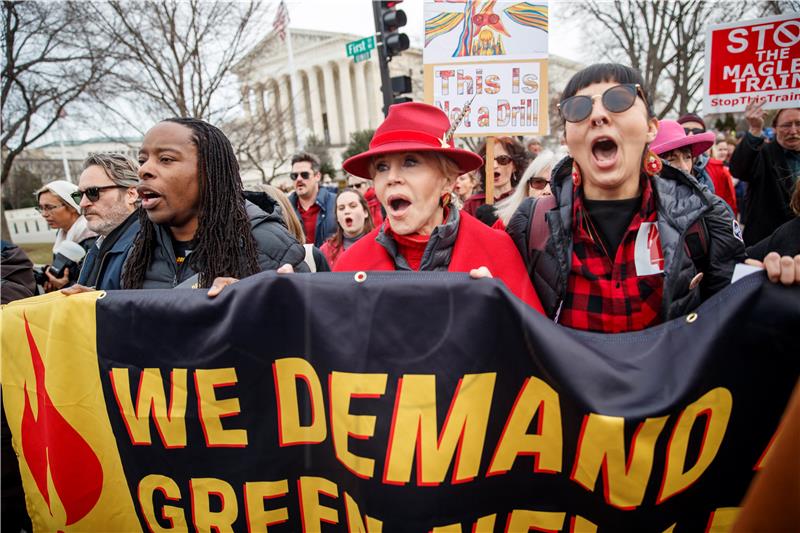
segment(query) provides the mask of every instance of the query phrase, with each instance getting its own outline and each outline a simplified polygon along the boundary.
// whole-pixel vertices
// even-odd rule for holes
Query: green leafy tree
[[[374,130],[370,129],[364,129],[366,130],[361,130],[351,133],[349,142],[342,154],[343,160],[348,158],[366,151],[369,149],[369,144],[374,134]]]

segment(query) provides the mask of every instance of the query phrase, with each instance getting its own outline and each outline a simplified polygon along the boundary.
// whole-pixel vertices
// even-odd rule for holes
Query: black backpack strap
[[[708,254],[709,242],[708,231],[704,220],[702,217],[696,221],[687,229],[684,240],[684,244],[686,252],[693,262],[698,272],[705,272],[709,263],[709,252]]]

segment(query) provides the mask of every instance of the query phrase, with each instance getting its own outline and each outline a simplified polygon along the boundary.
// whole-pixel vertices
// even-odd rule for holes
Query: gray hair
[[[507,225],[510,219],[524,199],[528,197],[528,180],[532,177],[537,175],[549,166],[552,169],[561,159],[567,155],[563,148],[555,152],[547,150],[540,153],[527,167],[516,187],[514,192],[506,201],[503,206],[497,208],[497,215]]]
[[[137,162],[126,156],[116,153],[98,153],[89,156],[84,160],[82,170],[85,170],[91,166],[100,166],[112,182],[119,186],[126,187],[133,187],[137,186],[139,182],[138,173],[139,166]]]

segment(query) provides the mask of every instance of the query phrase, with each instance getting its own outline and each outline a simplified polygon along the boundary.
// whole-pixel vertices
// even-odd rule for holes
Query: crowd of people
[[[495,277],[527,305],[565,327],[608,333],[642,330],[691,312],[731,282],[736,264],[746,261],[765,268],[772,283],[800,284],[800,108],[779,109],[772,120],[774,140],[765,135],[765,109],[755,100],[745,110],[748,130],[738,139],[709,131],[701,117],[689,114],[674,120],[657,120],[640,72],[619,64],[595,64],[577,73],[566,85],[558,107],[563,127],[563,147],[546,150],[539,138],[492,137],[493,162],[485,166],[486,143],[475,153],[455,146],[450,119],[437,107],[413,102],[394,105],[375,133],[368,150],[343,162],[347,186],[339,191],[321,184],[320,161],[311,153],[297,153],[290,162],[294,191],[288,196],[270,185],[244,191],[237,158],[227,136],[217,127],[195,118],[171,118],[154,125],[144,137],[137,162],[117,154],[96,154],[86,159],[77,185],[62,181],[51,182],[36,193],[39,211],[57,234],[53,254],[60,257],[65,240],[78,244],[86,253],[57,271],[47,267],[37,281],[30,262],[18,247],[2,243],[2,303],[36,294],[37,286],[70,294],[91,290],[202,288],[213,298],[235,281],[269,269],[284,274],[333,271],[467,271],[473,279]],[[492,171],[493,197],[490,201],[482,186],[487,168]]]
[[[290,174],[294,189],[288,196],[270,185],[243,191],[237,159],[227,136],[215,126],[194,118],[165,119],[145,133],[137,162],[117,154],[95,154],[86,160],[77,185],[58,180],[37,191],[38,209],[57,234],[55,253],[64,240],[78,243],[87,254],[56,273],[47,267],[39,278],[44,291],[63,289],[69,294],[93,288],[105,290],[151,288],[207,288],[213,297],[228,284],[261,271],[302,272],[389,270],[471,272],[472,277],[497,277],[519,298],[564,326],[600,332],[638,331],[687,313],[730,282],[735,265],[748,259],[765,267],[771,280],[789,284],[800,282],[799,186],[800,108],[780,109],[772,120],[774,140],[765,135],[765,111],[758,100],[746,107],[748,130],[738,139],[708,130],[702,117],[690,113],[675,120],[657,120],[639,72],[620,64],[595,64],[577,73],[568,83],[558,106],[564,129],[562,146],[555,151],[544,149],[540,138],[491,137],[493,161],[485,166],[486,142],[475,152],[455,147],[450,119],[436,107],[414,102],[392,106],[366,151],[343,162],[347,186],[340,191],[322,184],[319,158],[307,152],[293,155]],[[493,198],[489,201],[483,187],[487,168],[492,172]],[[36,292],[35,282],[26,279],[29,294]],[[737,191],[746,184],[745,198]]]

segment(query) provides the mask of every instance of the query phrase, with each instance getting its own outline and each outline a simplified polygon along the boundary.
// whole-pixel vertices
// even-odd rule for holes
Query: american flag
[[[282,0],[279,4],[273,24],[273,29],[279,36],[283,40],[285,40],[286,34],[286,29],[289,23],[289,13],[284,1]]]

